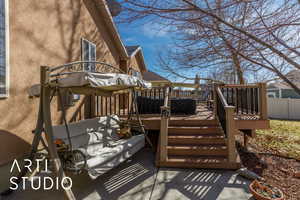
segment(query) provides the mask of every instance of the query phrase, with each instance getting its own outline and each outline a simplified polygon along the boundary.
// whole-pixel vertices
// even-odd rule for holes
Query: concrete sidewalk
[[[252,198],[248,191],[248,181],[237,176],[234,171],[214,170],[191,169],[157,168],[154,165],[154,156],[152,152],[146,149],[143,149],[129,160],[95,180],[91,180],[88,176],[84,174],[72,177],[73,183],[73,191],[78,199],[91,200],[96,200],[100,199],[107,200],[156,200],[160,199],[167,200],[197,200],[201,199],[206,200],[248,200]],[[52,191],[34,190],[29,188],[24,191],[21,190],[14,193],[10,196],[1,199],[14,200],[54,199],[56,200],[63,199],[62,193],[58,191]]]

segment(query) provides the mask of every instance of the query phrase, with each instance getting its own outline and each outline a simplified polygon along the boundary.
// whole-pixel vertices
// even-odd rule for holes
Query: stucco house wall
[[[133,56],[130,60],[129,63],[129,67],[134,69],[136,71],[140,71],[140,67],[138,66],[140,66],[139,61],[137,58],[137,56]]]
[[[39,98],[29,98],[27,91],[30,86],[39,82],[40,65],[54,66],[78,60],[81,60],[81,37],[89,40],[97,45],[97,60],[109,63],[115,66],[119,66],[120,57],[115,49],[107,44],[112,40],[108,40],[105,30],[99,30],[90,13],[98,14],[95,10],[89,12],[88,8],[94,8],[94,1],[90,0],[21,0],[9,0],[9,41],[10,51],[9,80],[10,84],[9,93],[9,97],[0,99],[0,139],[1,143],[0,148],[0,165],[22,155],[29,150],[32,137],[32,131],[35,127],[38,109]],[[61,112],[58,112],[56,99],[52,105],[52,115],[55,124],[61,122]],[[76,105],[68,110],[69,116],[75,111]],[[94,15],[94,19],[98,17]]]

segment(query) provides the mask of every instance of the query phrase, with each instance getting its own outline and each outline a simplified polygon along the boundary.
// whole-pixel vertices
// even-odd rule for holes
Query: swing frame
[[[83,71],[85,64],[99,64],[104,66],[103,71],[97,73],[108,73],[110,72],[125,73],[119,69],[105,63],[90,61],[79,61],[77,62],[70,63],[56,67],[40,66],[40,87],[41,85],[40,93],[39,108],[37,121],[35,130],[34,131],[34,136],[30,153],[28,158],[32,161],[37,157],[39,143],[42,143],[48,153],[50,163],[53,165],[55,174],[64,185],[70,184],[65,179],[66,175],[63,168],[62,163],[59,157],[57,147],[54,141],[53,126],[51,116],[51,101],[56,89],[60,90],[57,84],[57,82],[50,78],[62,76],[72,73],[64,70],[71,71]],[[133,99],[127,121],[132,120],[132,113],[134,109],[140,130],[151,147],[154,148],[146,133],[144,126],[142,123],[138,110],[135,88],[134,87],[130,87],[133,95]],[[65,87],[62,89],[70,89],[73,93],[85,95],[99,95],[110,96],[110,93],[97,88],[83,86],[81,87]],[[71,189],[64,189],[64,194],[67,199],[72,200],[77,199]],[[17,178],[16,183],[19,184],[21,180],[28,172],[28,168],[23,167]],[[13,192],[13,190],[9,189],[1,193],[1,195],[7,195]],[[48,145],[47,147],[42,136],[43,132]],[[62,104],[62,110],[65,119],[65,109]],[[67,121],[64,119],[67,131],[68,133],[68,128]],[[61,70],[59,73],[51,74],[53,71]],[[62,94],[58,94],[59,97]]]

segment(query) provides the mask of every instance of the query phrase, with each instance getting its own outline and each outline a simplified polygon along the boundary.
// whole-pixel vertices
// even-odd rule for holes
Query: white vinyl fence
[[[271,118],[281,119],[296,120],[300,120],[300,99],[279,98],[268,98],[268,116]]]

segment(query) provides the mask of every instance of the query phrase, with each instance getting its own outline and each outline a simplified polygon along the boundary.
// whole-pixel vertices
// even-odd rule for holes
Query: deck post
[[[168,129],[170,114],[171,113],[170,110],[169,101],[170,89],[171,88],[167,87],[165,89],[164,106],[161,106],[161,115],[160,134],[160,144],[159,142],[160,148],[159,161],[162,162],[166,162],[167,160],[167,155],[168,137]]]
[[[267,107],[267,96],[266,87],[266,83],[260,83],[258,84],[259,86],[259,99],[260,115],[260,119],[265,120],[268,118]]]
[[[168,140],[167,142],[168,134],[168,128],[170,113],[170,109],[171,108],[162,106],[161,109],[161,116],[160,133],[160,158],[160,162],[164,162],[167,161],[167,150]]]
[[[228,161],[231,162],[236,162],[237,155],[235,141],[235,132],[234,111],[234,107],[232,106],[227,106],[225,107],[226,115],[226,126],[227,138],[228,156]]]

